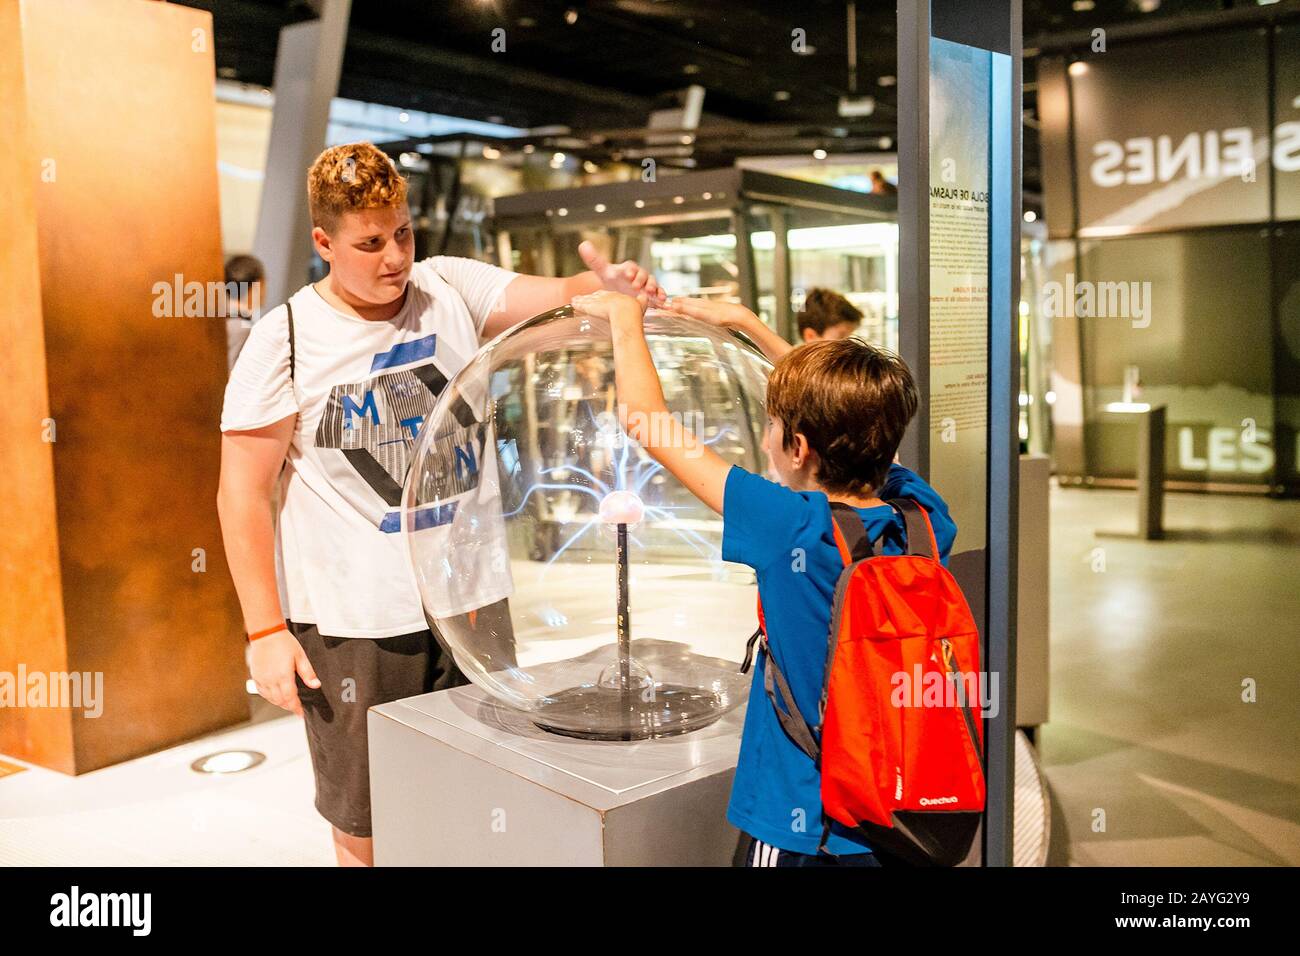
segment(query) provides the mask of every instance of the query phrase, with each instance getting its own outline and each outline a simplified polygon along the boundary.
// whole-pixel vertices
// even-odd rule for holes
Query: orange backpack
[[[758,637],[766,655],[765,690],[787,735],[819,766],[824,822],[820,850],[824,850],[832,820],[858,832],[884,862],[951,867],[968,855],[985,806],[982,726],[978,717],[980,637],[967,603],[953,575],[942,564],[927,513],[914,500],[897,499],[886,502],[905,517],[907,551],[902,555],[881,555],[879,540],[873,548],[857,510],[838,502],[831,505],[835,538],[845,566],[838,579],[829,629],[827,665],[816,727],[801,715],[785,678],[771,655],[760,600]]]

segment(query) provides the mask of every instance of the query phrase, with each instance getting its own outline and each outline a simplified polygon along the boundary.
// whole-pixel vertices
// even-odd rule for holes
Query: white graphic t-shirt
[[[335,310],[308,284],[291,297],[295,336],[295,377],[290,382],[287,308],[278,306],[255,323],[234,367],[225,393],[221,431],[262,428],[297,412],[298,418],[281,484],[277,542],[277,575],[282,606],[291,621],[315,624],[323,636],[381,638],[424,630],[427,626],[400,526],[402,488],[418,431],[443,388],[476,352],[484,322],[515,273],[473,259],[434,257],[414,264],[402,310],[388,322],[367,321]]]

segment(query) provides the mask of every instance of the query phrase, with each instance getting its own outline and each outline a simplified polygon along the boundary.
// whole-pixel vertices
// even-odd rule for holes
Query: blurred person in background
[[[224,277],[227,293],[226,325],[228,350],[228,369],[232,369],[254,323],[261,314],[264,289],[265,270],[261,261],[253,255],[241,255],[232,256],[225,264]]]
[[[863,313],[841,294],[822,288],[813,288],[807,293],[803,309],[797,314],[797,323],[801,339],[804,343],[822,340],[836,340],[849,337],[856,331],[863,317]]]

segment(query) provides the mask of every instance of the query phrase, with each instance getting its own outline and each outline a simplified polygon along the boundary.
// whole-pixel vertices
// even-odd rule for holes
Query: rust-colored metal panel
[[[0,310],[0,382],[4,382],[5,400],[0,403],[0,460],[3,464],[6,514],[0,524],[0,672],[16,680],[21,662],[28,670],[63,671],[66,667],[53,476],[53,445],[46,439],[58,437],[50,431],[34,193],[40,184],[36,159],[30,148],[25,109],[14,107],[25,102],[24,61],[16,0],[0,1],[0,122],[0,137],[11,164],[4,188],[0,190],[0,221],[5,224],[0,246],[0,289],[4,289],[5,307]],[[71,718],[68,710],[0,706],[0,751],[65,772],[74,771]]]
[[[216,430],[226,369],[224,321],[214,316],[184,315],[183,302],[161,300],[155,289],[181,282],[218,283],[222,272],[216,168],[213,39],[209,13],[149,0],[1,0],[7,12],[19,8],[29,155],[48,180],[33,185],[50,416],[58,427],[53,449],[53,500],[57,511],[58,555],[68,670],[103,675],[103,715],[93,719],[71,711],[74,773],[95,769],[248,719],[240,622],[215,515],[219,444]],[[39,647],[44,638],[25,627],[18,647]]]

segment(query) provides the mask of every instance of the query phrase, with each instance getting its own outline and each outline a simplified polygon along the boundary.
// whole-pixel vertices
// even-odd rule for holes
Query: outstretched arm
[[[742,333],[755,343],[769,360],[774,363],[794,348],[749,309],[738,303],[687,297],[677,297],[667,301],[664,309],[701,320],[720,328]]]
[[[717,513],[722,513],[727,473],[732,467],[681,423],[678,418],[669,413],[658,376],[644,334],[642,304],[630,296],[608,292],[600,292],[574,299],[574,307],[592,315],[608,318],[611,324],[619,418],[627,433],[693,494]]]
[[[659,304],[665,296],[654,277],[631,259],[615,266],[589,241],[583,241],[577,250],[589,270],[573,276],[560,278],[520,274],[507,285],[496,307],[488,317],[481,334],[484,340],[492,338],[506,329],[539,314],[569,303],[574,297],[605,289],[619,292],[651,304]]]

